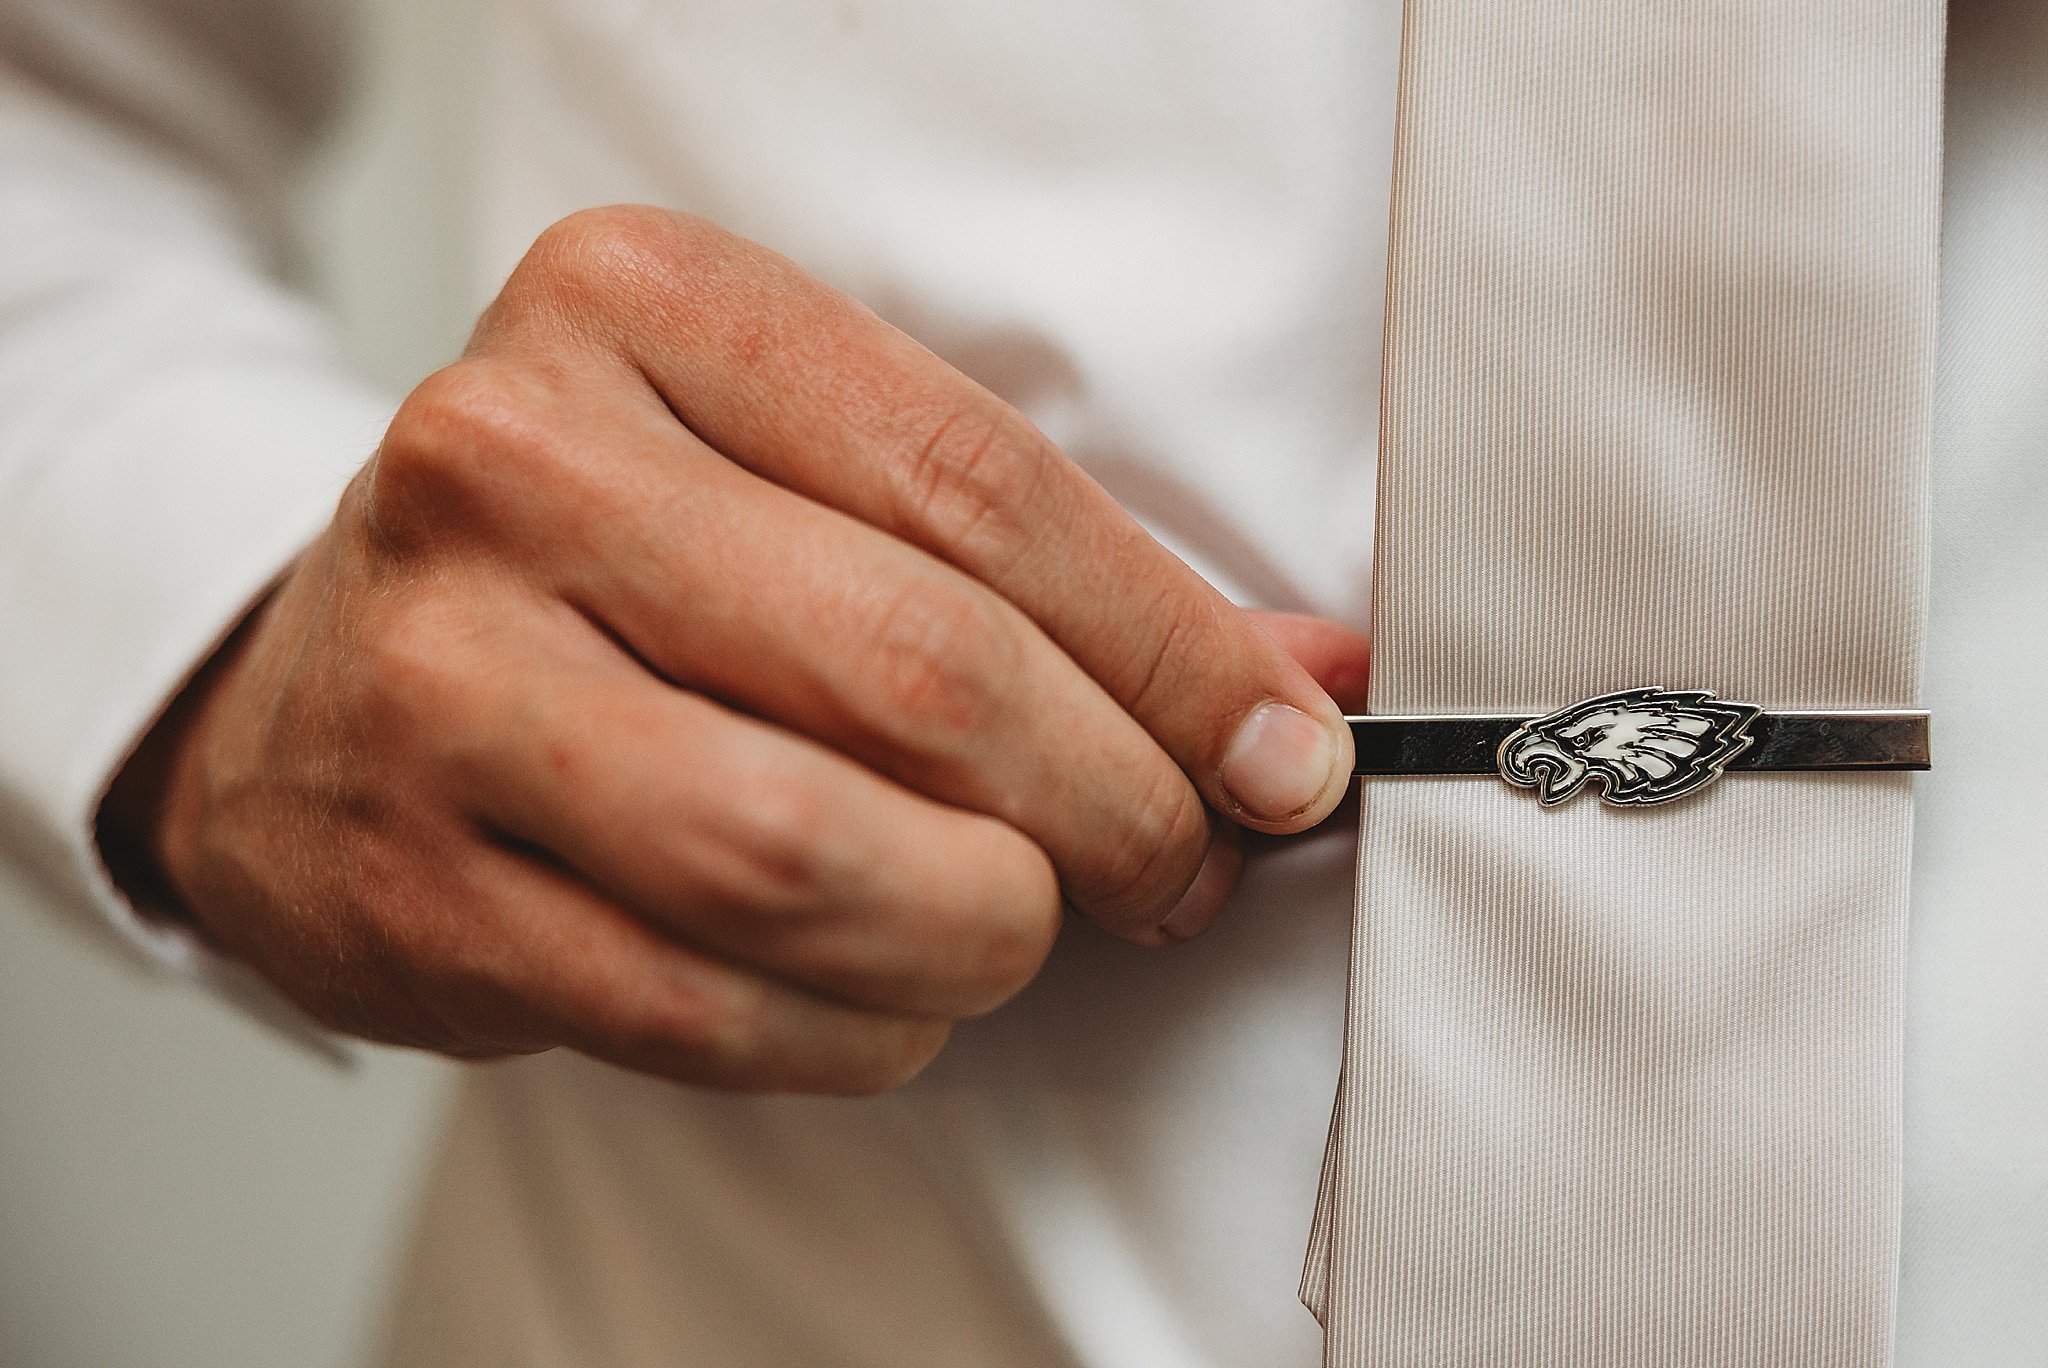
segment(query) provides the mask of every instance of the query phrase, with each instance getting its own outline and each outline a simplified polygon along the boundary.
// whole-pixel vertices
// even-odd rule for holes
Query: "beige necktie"
[[[1407,0],[1393,216],[1371,698],[1374,713],[1537,713],[1634,685],[1706,690],[1780,710],[1914,706],[1921,627],[1925,456],[1938,216],[1941,8],[1935,0]],[[1888,1363],[1896,1254],[1900,1020],[1912,781],[1899,774],[1731,774],[1676,803],[1619,809],[1586,794],[1551,807],[1496,778],[1367,780],[1344,1069],[1304,1288],[1336,1368],[1869,1368]]]

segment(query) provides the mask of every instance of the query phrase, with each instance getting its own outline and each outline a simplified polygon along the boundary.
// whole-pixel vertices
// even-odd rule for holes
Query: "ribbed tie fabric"
[[[1539,713],[1623,687],[1703,688],[1777,709],[1914,707],[1922,611],[1926,453],[1938,221],[1941,7],[1937,0],[1407,0],[1390,263],[1371,705],[1379,713]],[[1912,782],[1900,775],[1735,775],[1668,807],[1616,810],[1587,795],[1552,809],[1490,778],[1367,781],[1345,1059],[1302,1296],[1325,1324],[1329,1368],[1871,1368],[1888,1363],[1897,1242],[1900,1032]]]

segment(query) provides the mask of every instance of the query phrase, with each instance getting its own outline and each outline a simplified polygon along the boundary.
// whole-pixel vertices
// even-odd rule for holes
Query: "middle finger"
[[[1113,931],[1148,943],[1165,939],[1158,926],[1196,877],[1209,845],[1209,814],[1187,776],[1143,729],[1023,613],[982,585],[922,550],[735,467],[676,424],[650,395],[647,406],[613,406],[607,449],[637,466],[630,499],[615,500],[570,533],[558,591],[621,639],[660,675],[816,738],[932,799],[997,818],[1034,839],[1049,856],[1074,907]]]

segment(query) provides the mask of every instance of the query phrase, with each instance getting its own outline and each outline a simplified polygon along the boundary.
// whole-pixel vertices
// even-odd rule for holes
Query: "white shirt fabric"
[[[494,21],[474,205],[478,303],[542,226],[579,206],[634,199],[693,210],[790,254],[1019,405],[1176,549],[1239,601],[1362,621],[1367,600],[1378,339],[1398,22],[1396,0],[1032,0],[505,0]],[[665,1087],[558,1054],[472,1073],[428,1198],[390,1337],[392,1363],[1308,1366],[1319,1338],[1293,1296],[1339,1053],[1351,834],[1334,830],[1257,857],[1224,925],[1189,947],[1148,955],[1075,926],[1034,988],[958,1038],[924,1080],[876,1102],[728,1098]],[[97,795],[164,698],[321,521],[390,409],[335,366],[317,320],[264,275],[278,185],[333,95],[342,14],[316,0],[0,0],[0,845],[50,887],[53,902],[169,967],[261,1005],[261,991],[129,908],[107,887],[89,843]],[[1958,5],[1944,365],[1928,671],[1939,767],[1923,781],[1910,993],[1906,1217],[1900,1343],[1903,1368],[1996,1368],[2048,1362],[2048,890],[2042,709],[2048,626],[2048,28],[2028,3]]]

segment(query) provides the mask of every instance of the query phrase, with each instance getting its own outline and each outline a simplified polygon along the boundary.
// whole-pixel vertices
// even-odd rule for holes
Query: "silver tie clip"
[[[1622,807],[1664,803],[1697,791],[1729,771],[1912,771],[1929,769],[1929,714],[1923,711],[1768,711],[1757,705],[1722,699],[1707,691],[1636,688],[1593,697],[1544,716],[1365,716],[1348,718],[1356,750],[1355,774],[1373,776],[1495,774],[1513,786],[1531,789],[1546,807],[1564,802],[1592,782],[1605,802]]]

